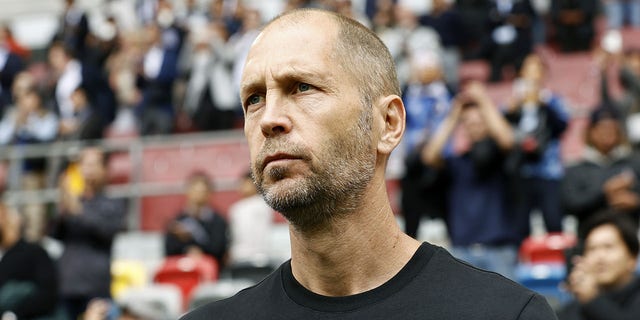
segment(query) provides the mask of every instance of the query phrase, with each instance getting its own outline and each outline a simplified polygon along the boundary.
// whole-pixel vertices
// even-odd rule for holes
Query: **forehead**
[[[587,246],[592,245],[596,245],[602,243],[613,243],[622,242],[621,236],[616,227],[610,224],[606,224],[597,227],[590,232],[586,240]]]
[[[307,17],[284,17],[281,21],[277,21],[270,25],[261,33],[252,46],[247,57],[242,78],[242,86],[252,82],[263,81],[265,77],[287,71],[310,72],[322,70],[330,71],[325,65],[333,51],[338,27],[331,17],[315,13]]]

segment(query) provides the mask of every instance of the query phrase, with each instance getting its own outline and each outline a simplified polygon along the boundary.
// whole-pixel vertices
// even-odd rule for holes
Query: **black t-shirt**
[[[277,270],[257,285],[241,291],[232,298],[211,303],[193,311],[182,318],[183,320],[248,319],[422,319],[455,320],[482,319],[494,320],[509,319],[557,319],[544,298],[497,274],[478,269],[455,259],[446,250],[424,242],[416,253],[397,275],[379,287],[363,293],[344,297],[327,297],[316,294],[308,290],[295,280],[292,274],[290,262],[286,262]]]

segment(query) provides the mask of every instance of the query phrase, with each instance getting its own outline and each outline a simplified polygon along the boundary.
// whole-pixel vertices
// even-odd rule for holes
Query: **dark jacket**
[[[588,148],[582,160],[568,167],[562,182],[561,191],[562,203],[565,210],[568,214],[576,216],[581,223],[589,218],[594,212],[609,207],[603,190],[603,186],[608,179],[625,171],[634,172],[636,180],[640,179],[640,158],[638,154],[631,153],[629,150],[619,149],[608,159],[601,158],[595,150]],[[640,184],[636,183],[633,190],[640,196]],[[638,209],[631,213],[638,216]]]
[[[83,210],[79,215],[62,214],[58,216],[53,227],[52,236],[62,241],[66,247],[59,261],[61,292],[64,297],[109,297],[111,277],[110,271],[111,259],[111,246],[116,234],[124,229],[126,208],[124,201],[117,199],[111,199],[101,194],[92,198],[82,200]]]
[[[10,311],[16,314],[19,319],[31,319],[52,314],[58,301],[58,281],[54,264],[44,249],[37,245],[20,240],[4,253],[0,260],[0,314],[6,311]]]
[[[640,319],[640,279],[637,278],[628,285],[620,290],[599,295],[591,301],[585,304],[581,304],[576,301],[569,304],[559,311],[558,316],[560,320],[631,320]]]
[[[208,207],[205,212],[202,213],[200,218],[194,218],[184,212],[180,213],[171,223],[180,223],[190,231],[192,236],[188,241],[183,241],[168,231],[165,236],[165,251],[166,255],[179,255],[187,253],[188,248],[194,246],[199,248],[205,253],[214,257],[221,265],[224,261],[224,257],[227,252],[229,245],[228,225],[225,219],[220,215]]]

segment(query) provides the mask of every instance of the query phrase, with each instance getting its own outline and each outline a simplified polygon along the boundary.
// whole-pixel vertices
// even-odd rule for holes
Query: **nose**
[[[292,124],[289,112],[289,106],[286,101],[275,94],[271,94],[266,97],[264,109],[260,122],[261,131],[265,137],[272,137],[290,132],[292,127]]]

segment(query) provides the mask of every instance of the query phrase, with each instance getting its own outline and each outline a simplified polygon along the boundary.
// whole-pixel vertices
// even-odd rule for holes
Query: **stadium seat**
[[[111,283],[111,293],[113,298],[116,299],[128,289],[135,287],[141,287],[148,284],[148,279],[147,270],[144,264],[140,261],[136,260],[114,259],[111,265],[112,282]]]
[[[544,296],[555,310],[570,300],[570,294],[562,289],[561,285],[566,276],[566,268],[564,263],[520,263],[516,269],[516,281],[526,287]]]
[[[208,282],[198,285],[194,290],[189,303],[188,309],[191,310],[208,303],[224,299],[232,296],[241,290],[251,286],[257,283],[250,280],[244,279],[222,279],[217,282]]]
[[[196,257],[184,255],[167,257],[154,276],[154,283],[174,284],[180,289],[183,301],[187,303],[193,290],[200,284],[206,282],[213,282],[218,280],[219,272],[219,267],[217,261],[212,257],[204,255]]]
[[[159,312],[162,316],[157,318],[158,320],[171,319],[178,319],[184,311],[182,294],[180,290],[177,286],[170,284],[151,284],[141,287],[135,287],[125,290],[115,301],[120,305],[152,305],[155,310]]]
[[[577,242],[575,235],[562,233],[550,233],[542,236],[531,236],[524,240],[520,248],[519,255],[520,262],[529,264],[544,263],[552,263],[565,264],[565,250],[575,246]]]

